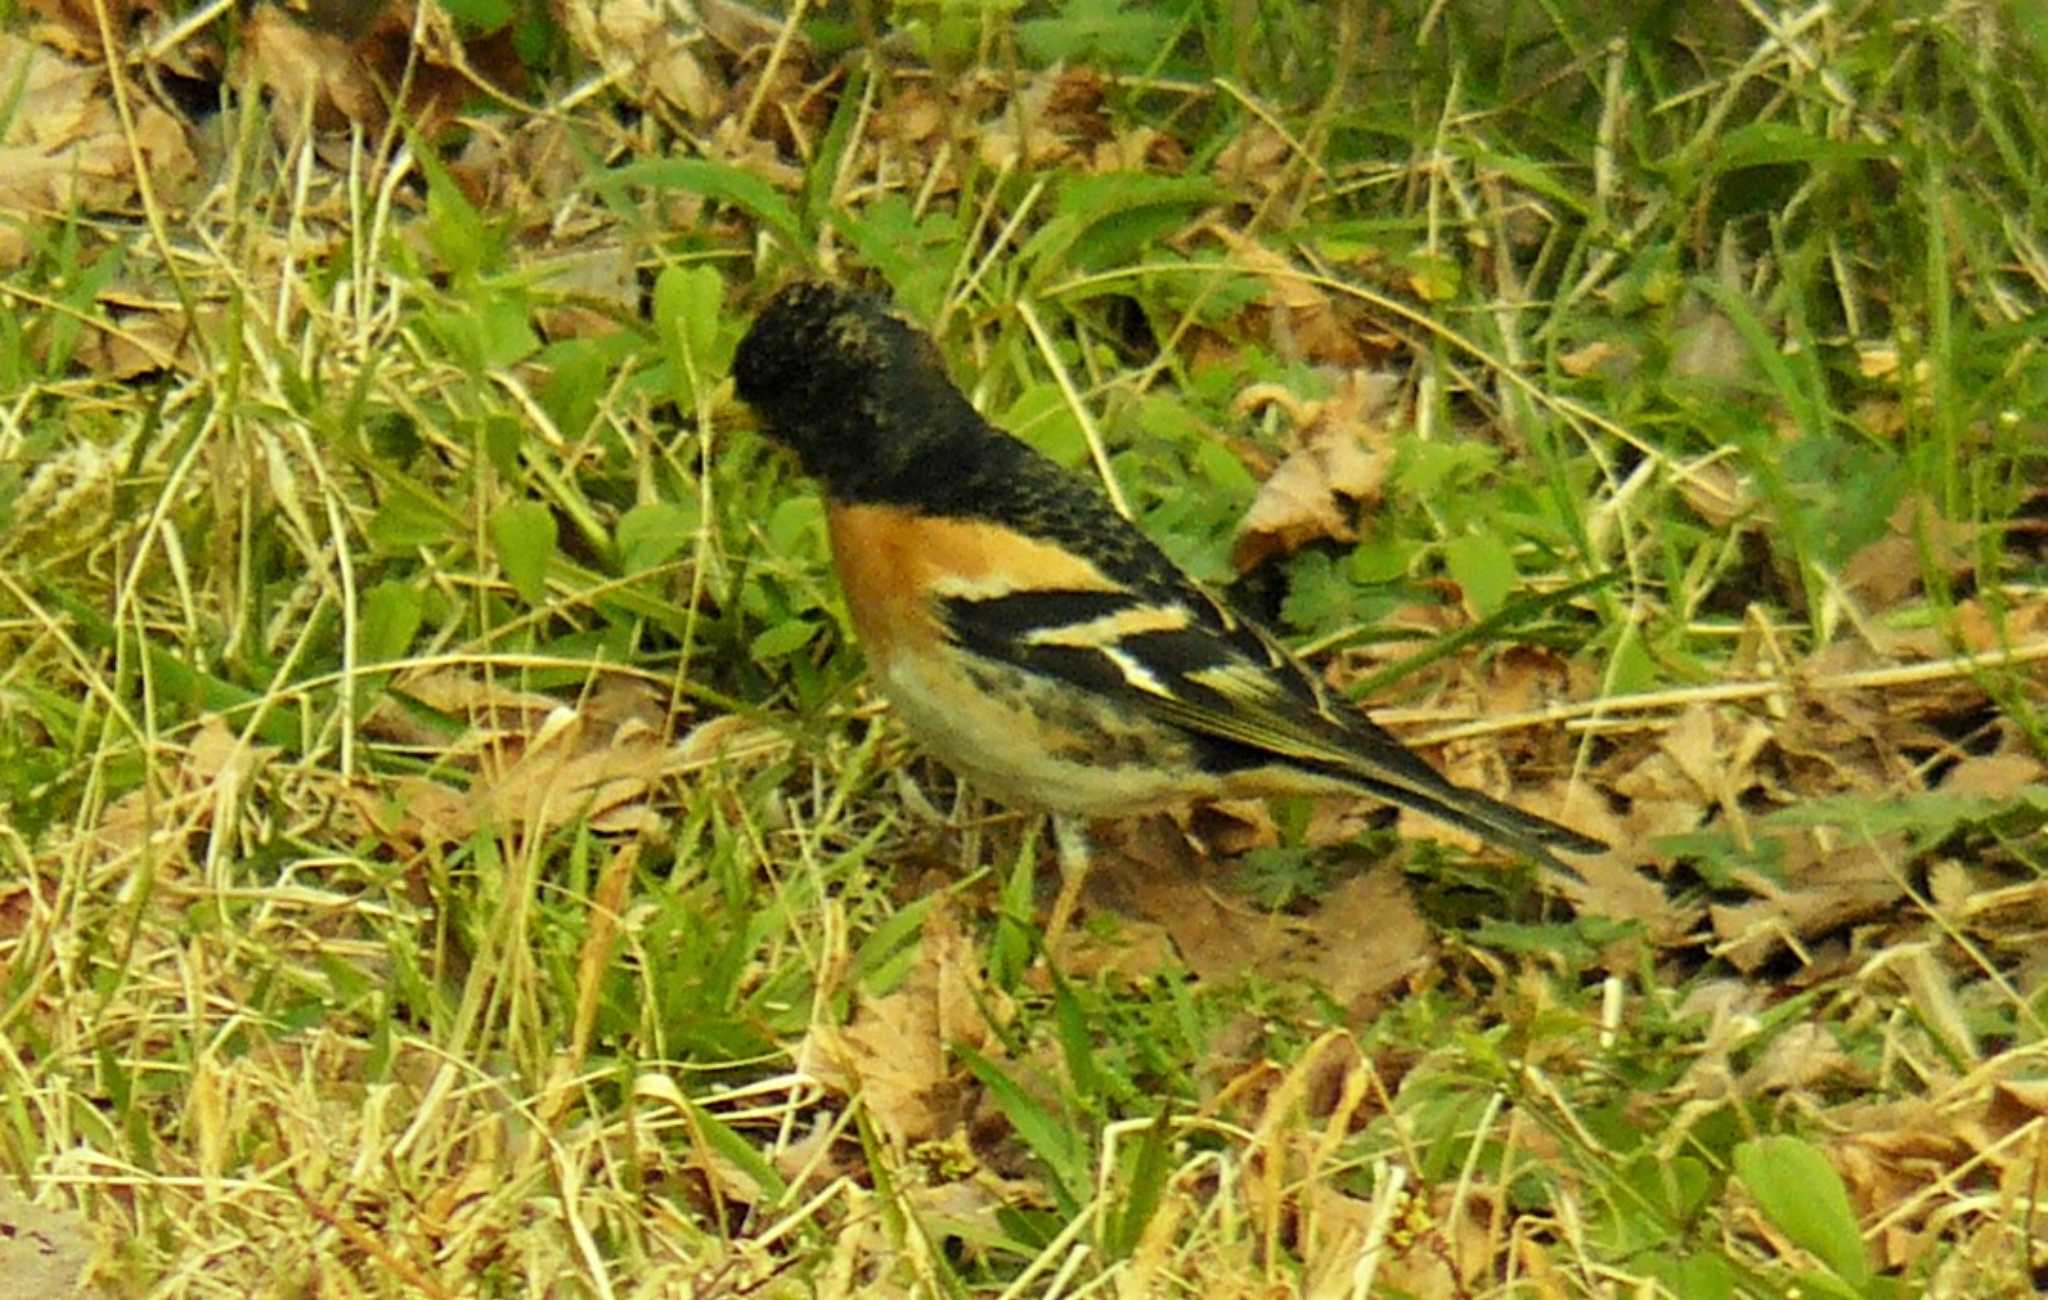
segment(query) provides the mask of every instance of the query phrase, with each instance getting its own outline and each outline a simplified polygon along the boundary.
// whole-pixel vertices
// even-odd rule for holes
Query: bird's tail
[[[1426,783],[1410,780],[1390,781],[1376,775],[1354,770],[1345,774],[1349,780],[1379,798],[1442,821],[1502,847],[1520,852],[1573,881],[1583,881],[1585,877],[1558,857],[1556,853],[1595,854],[1609,851],[1606,843],[1442,778]]]

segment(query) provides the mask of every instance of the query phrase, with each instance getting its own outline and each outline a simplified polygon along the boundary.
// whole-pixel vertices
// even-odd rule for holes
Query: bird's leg
[[[1044,936],[1047,951],[1054,949],[1069,924],[1085,883],[1092,857],[1092,847],[1086,820],[1054,813],[1052,821],[1062,882]]]

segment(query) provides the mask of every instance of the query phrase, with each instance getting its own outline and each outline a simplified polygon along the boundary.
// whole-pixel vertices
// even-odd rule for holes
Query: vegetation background
[[[773,7],[596,0],[230,6],[166,0],[0,2],[0,1192],[0,1270],[11,1295],[634,1296],[2027,1296],[2048,1285],[2048,856],[2042,664],[2048,655],[2048,19],[2032,0],[1607,5],[1593,0],[927,0]],[[959,380],[998,422],[1103,481],[1176,559],[1235,594],[1450,772],[1618,845],[1560,892],[1417,823],[1350,806],[1234,806],[1117,830],[1079,934],[1048,963],[1037,937],[1053,874],[1037,825],[958,795],[872,704],[826,563],[817,501],[733,399],[725,368],[750,315],[780,282],[821,271],[885,289],[934,328]]]

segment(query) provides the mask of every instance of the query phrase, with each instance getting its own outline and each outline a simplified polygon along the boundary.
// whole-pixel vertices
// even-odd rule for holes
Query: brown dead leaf
[[[1058,968],[1066,978],[1138,986],[1181,964],[1173,939],[1166,926],[1125,914],[1110,933],[1104,936],[1091,927],[1068,931],[1057,954]],[[1041,966],[1027,975],[1032,989],[1050,991],[1051,977]]]
[[[118,380],[171,369],[192,375],[211,365],[199,344],[202,339],[215,337],[227,320],[226,310],[214,304],[198,303],[189,319],[178,301],[110,289],[97,299],[106,320],[81,336],[73,354],[74,363],[89,373]]]
[[[906,145],[917,145],[941,138],[951,106],[925,85],[911,84],[900,87],[892,100],[878,108],[872,118],[872,132],[876,138],[887,139]]]
[[[460,842],[483,830],[540,832],[583,817],[594,830],[641,833],[655,829],[662,819],[646,801],[654,783],[679,767],[666,742],[667,715],[659,697],[643,682],[611,679],[572,708],[549,696],[515,689],[448,669],[406,677],[404,691],[441,712],[466,718],[470,729],[454,744],[407,721],[403,710],[381,702],[369,717],[372,732],[439,748],[443,762],[474,766],[477,776],[466,793],[427,778],[404,778],[352,794],[357,813],[382,835],[420,843]]]
[[[527,234],[541,247],[544,260],[538,268],[551,291],[594,297],[607,303],[637,300],[622,299],[613,265],[621,259],[631,262],[631,253],[622,250],[619,232],[592,214],[577,222],[578,208],[568,200],[588,180],[587,144],[566,118],[549,115],[521,118],[478,115],[465,123],[468,134],[458,155],[448,163],[450,173],[478,207],[525,216]]]
[[[1953,577],[1971,564],[1975,525],[1941,519],[1924,496],[1910,495],[1902,500],[1887,519],[1887,534],[1863,547],[1847,560],[1840,575],[1844,587],[1878,610],[1887,609],[1920,587],[1929,562]]]
[[[473,805],[465,791],[425,777],[403,775],[373,784],[365,782],[350,787],[349,798],[358,816],[381,836],[408,843],[437,845],[463,842],[477,831]]]
[[[1217,155],[1210,169],[1221,183],[1233,188],[1256,186],[1262,189],[1271,189],[1284,176],[1284,165],[1291,152],[1291,147],[1284,136],[1260,119],[1252,118]]]
[[[1675,333],[1670,367],[1673,376],[1715,389],[1730,389],[1752,378],[1757,366],[1739,330],[1726,314],[1700,300],[1689,302],[1681,312],[1681,321]]]
[[[1354,541],[1353,512],[1376,504],[1393,458],[1393,437],[1385,418],[1391,399],[1392,382],[1388,376],[1352,370],[1327,399],[1302,405],[1303,425],[1296,430],[1294,449],[1266,481],[1239,525],[1231,560],[1240,573],[1320,539]]]
[[[372,4],[322,0],[293,9],[276,3],[256,5],[242,24],[239,75],[246,93],[270,92],[281,110],[273,115],[274,129],[287,138],[297,133],[303,120],[322,133],[354,125],[375,133],[386,125],[393,96],[403,87],[406,119],[427,137],[438,135],[464,101],[484,85],[516,92],[524,83],[524,67],[512,45],[512,25],[483,36],[465,37],[446,13],[433,5],[420,12],[411,0],[373,0]]]
[[[2031,1078],[2027,1079],[2004,1079],[1995,1084],[1986,1120],[1998,1136],[2003,1137],[2025,1126],[2048,1118],[2048,1079]]]
[[[1280,833],[1267,801],[1255,799],[1228,799],[1206,803],[1195,809],[1190,820],[1192,834],[1216,856],[1237,857],[1255,849],[1270,847],[1279,843]]]
[[[1367,870],[1337,882],[1306,917],[1268,913],[1231,894],[1232,863],[1206,857],[1170,817],[1099,827],[1090,879],[1090,897],[1111,899],[1127,919],[1117,941],[1128,947],[1163,932],[1184,965],[1201,979],[1228,979],[1247,970],[1298,973],[1359,1013],[1429,964],[1437,952],[1434,933],[1416,909],[1405,880],[1393,869]],[[1063,965],[1083,957],[1097,967],[1134,970],[1131,960],[1113,961],[1101,941],[1077,942],[1075,952]],[[1236,823],[1212,809],[1196,816],[1207,831],[1238,824],[1258,835],[1254,823]],[[1343,839],[1355,838],[1358,827],[1352,823]],[[1357,801],[1327,800],[1333,806]]]
[[[1511,644],[1503,647],[1487,661],[1481,712],[1489,714],[1517,713],[1556,704],[1573,698],[1576,690],[1571,661],[1550,648],[1536,645]]]
[[[450,667],[400,675],[394,688],[436,712],[463,718],[477,735],[465,748],[479,748],[494,737],[521,735],[534,731],[562,703],[553,696],[516,689],[492,677],[472,675]],[[371,710],[363,724],[367,733],[402,744],[423,745],[443,743],[442,732],[419,723],[408,710],[393,699],[383,698]]]
[[[1991,1203],[2020,1206],[2038,1196],[2043,1157],[2048,1154],[2048,1126],[2042,1123],[2048,1090],[2037,1080],[2000,1079],[1987,1088],[1970,1078],[1932,1096],[1844,1107],[1830,1114],[1829,1120],[1843,1135],[1829,1144],[1828,1153],[1843,1177],[1859,1220],[1886,1225],[1877,1243],[1886,1267],[1909,1268],[1941,1241],[1955,1241],[1956,1224],[1939,1224],[1934,1217],[1955,1204],[1954,1191],[1967,1166]],[[2032,1050],[2007,1053],[2008,1066],[1993,1062],[1974,1074],[2029,1072],[2038,1067]]]
[[[276,752],[274,748],[247,743],[216,716],[205,716],[185,751],[155,765],[153,783],[137,787],[108,806],[99,823],[86,832],[95,859],[113,865],[147,850],[158,855],[156,870],[165,877],[194,870],[200,865],[192,858],[190,831],[204,827],[231,843],[240,809],[255,781]]]
[[[785,752],[790,744],[786,731],[737,714],[728,714],[711,719],[694,728],[679,740],[670,758],[669,769],[684,776],[700,769],[715,766],[723,768],[736,763],[757,764],[762,760]]]
[[[240,65],[246,91],[267,90],[274,96],[280,110],[276,115],[279,130],[289,131],[305,116],[316,130],[335,130],[353,122],[375,131],[385,120],[384,84],[380,86],[374,69],[359,62],[350,39],[342,34],[317,30],[298,21],[279,5],[260,5],[252,11],[242,26],[243,59]]]
[[[1754,766],[1758,755],[1772,738],[1771,730],[1758,719],[1696,703],[1686,708],[1663,736],[1659,746],[1707,805],[1728,810],[1738,807],[1741,795],[1756,785]]]
[[[981,1050],[994,1034],[982,1011],[988,1006],[1003,1015],[1001,994],[983,984],[974,948],[950,902],[941,896],[925,919],[918,957],[901,989],[878,998],[862,998],[851,1023],[844,1028],[816,1025],[796,1051],[798,1067],[840,1093],[858,1097],[886,1136],[902,1147],[948,1137],[965,1121],[973,1100],[964,1076],[950,1067],[948,1050],[957,1044]]]
[[[679,21],[680,11],[657,0],[569,0],[555,7],[572,44],[611,73],[616,83],[630,95],[644,88],[697,122],[707,121],[732,107],[727,87],[708,51],[703,31]],[[733,28],[744,37],[755,28]]]
[[[1187,162],[1186,150],[1177,139],[1151,127],[1142,125],[1115,132],[1095,146],[1089,169],[1096,173],[1155,170],[1177,175],[1186,169]]]
[[[1772,738],[1769,729],[1753,719],[1702,703],[1689,706],[1645,744],[1639,742],[1617,750],[1603,784],[1629,801],[1629,812],[1619,825],[1606,830],[1590,825],[1585,828],[1619,847],[1617,855],[1632,868],[1660,862],[1649,842],[1659,836],[1690,833],[1717,815],[1735,816],[1746,827],[1748,799],[1761,780],[1757,773],[1757,756]]]
[[[1101,78],[1090,70],[1057,65],[1036,73],[1011,102],[1001,103],[979,124],[973,136],[980,161],[999,170],[1064,162],[1109,136],[1107,120],[1101,113]]]
[[[1749,903],[1710,906],[1709,915],[1718,941],[1715,950],[1743,972],[1751,972],[1792,939],[1804,940],[1873,915],[1895,904],[1904,892],[1893,868],[1907,844],[1903,836],[1887,836],[1874,846],[1863,842],[1841,845],[1831,833],[1816,831],[1782,835],[1784,874],[1788,883],[1782,887],[1755,880],[1765,896]]]
[[[479,825],[545,830],[582,818],[599,831],[652,831],[660,825],[661,817],[642,802],[665,763],[665,745],[659,729],[634,720],[609,728],[586,716],[562,710],[528,746],[485,749],[482,777],[470,793]]]
[[[1740,1095],[1747,1097],[1793,1090],[1816,1090],[1836,1080],[1857,1084],[1867,1083],[1868,1072],[1841,1048],[1832,1031],[1825,1025],[1807,1022],[1791,1025],[1774,1037],[1737,1083]]]
[[[0,969],[5,969],[12,958],[10,947],[26,933],[32,925],[47,924],[48,909],[56,906],[58,887],[55,881],[36,876],[0,880]]]
[[[92,210],[122,210],[136,200],[135,164],[138,152],[160,194],[172,192],[197,174],[198,166],[181,125],[163,109],[145,100],[135,106],[135,136],[133,147],[115,109],[100,66],[69,62],[17,37],[0,32],[0,76],[11,89],[0,140],[0,209],[58,213],[76,207]]]
[[[117,41],[144,28],[154,28],[166,13],[167,6],[158,0],[74,0],[25,0],[28,10],[42,17],[49,24],[36,33],[42,40],[68,55],[90,61],[103,58],[104,44],[101,33],[100,14],[104,12],[108,30]]]
[[[1429,967],[1439,956],[1434,930],[1416,908],[1412,891],[1399,871],[1384,867],[1337,882],[1309,919],[1306,942],[1290,955],[1287,964],[1314,981],[1355,1015],[1367,1015],[1407,981]]]
[[[1200,878],[1204,862],[1171,817],[1157,816],[1094,827],[1095,855],[1088,882],[1090,899],[1110,899],[1119,910],[1163,928],[1186,967],[1202,978],[1223,978],[1269,959],[1285,941],[1273,919],[1242,908],[1232,908]]]
[[[89,1223],[74,1211],[42,1206],[23,1200],[10,1188],[0,1189],[0,1277],[6,1278],[6,1291],[11,1300],[71,1300],[82,1293],[79,1286],[96,1251]]]
[[[1232,261],[1243,269],[1262,277],[1268,284],[1264,304],[1269,313],[1274,347],[1279,355],[1316,365],[1355,370],[1365,366],[1368,355],[1357,328],[1340,313],[1334,300],[1324,288],[1300,272],[1286,257],[1220,222],[1208,222],[1200,228],[1228,247]]]
[[[1101,73],[1093,68],[1081,65],[1070,65],[1055,68],[1041,106],[1051,128],[1067,139],[1089,145],[1108,138],[1113,132],[1104,108],[1108,85]]]
[[[2002,800],[2014,799],[2023,791],[2048,779],[2048,767],[2030,754],[2015,752],[1966,757],[1950,769],[1941,782],[1940,789],[1946,793]]]

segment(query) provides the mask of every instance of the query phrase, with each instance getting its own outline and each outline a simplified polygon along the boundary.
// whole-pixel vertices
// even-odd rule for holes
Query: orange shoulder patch
[[[994,596],[1039,589],[1117,591],[1120,586],[1089,561],[1054,544],[988,522],[923,516],[901,505],[833,504],[827,510],[835,566],[858,634],[871,659],[883,663],[903,652],[916,653],[941,636],[935,601],[958,596]]]

